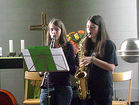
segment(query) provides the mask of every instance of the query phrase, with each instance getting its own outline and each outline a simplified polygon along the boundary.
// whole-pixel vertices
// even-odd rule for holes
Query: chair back
[[[128,95],[128,100],[127,100],[130,105],[131,91],[132,77],[132,71],[128,71],[126,72],[113,72],[113,82],[118,82],[129,81]]]
[[[34,81],[40,81],[41,82],[42,81],[42,77],[39,76],[38,72],[30,72],[26,71],[25,74],[25,94],[24,98],[26,101],[28,94],[28,86],[29,80]]]
[[[30,72],[26,71],[25,74],[25,80],[42,80],[42,77],[39,76],[38,72]]]
[[[113,81],[115,82],[119,82],[129,80],[133,77],[131,77],[132,75],[132,71],[128,71],[126,72],[117,72],[119,73],[114,72],[113,75]]]

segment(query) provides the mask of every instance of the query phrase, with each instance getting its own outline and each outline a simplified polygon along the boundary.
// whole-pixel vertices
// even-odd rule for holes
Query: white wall
[[[20,53],[20,40],[23,39],[25,40],[26,48],[29,46],[34,45],[41,45],[41,32],[35,31],[37,32],[31,31],[29,30],[29,26],[32,25],[40,25],[41,23],[41,12],[46,12],[47,14],[47,22],[50,18],[55,17],[59,17],[59,2],[58,2],[54,0],[32,0],[19,0],[21,1],[13,0],[0,0],[0,24],[1,22],[0,29],[0,47],[2,47],[4,53],[3,54],[4,56],[8,54],[9,50],[8,47],[8,40],[11,39],[14,41],[14,51],[17,51],[15,52]]]

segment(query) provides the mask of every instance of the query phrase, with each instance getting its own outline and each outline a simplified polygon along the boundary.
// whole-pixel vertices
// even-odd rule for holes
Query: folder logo
[[[23,49],[22,51],[27,67],[29,71],[45,72],[57,71],[56,66],[53,59],[50,49],[48,46],[31,46],[33,47],[29,47],[28,49]]]

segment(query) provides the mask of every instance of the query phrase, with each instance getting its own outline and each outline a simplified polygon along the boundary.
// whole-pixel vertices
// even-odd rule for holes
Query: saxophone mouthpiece
[[[91,38],[91,33],[87,33],[87,35],[85,35],[89,38]]]

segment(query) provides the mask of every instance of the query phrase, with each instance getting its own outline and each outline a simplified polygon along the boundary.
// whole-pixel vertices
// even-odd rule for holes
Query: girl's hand
[[[91,63],[92,63],[92,56],[90,56],[88,57],[82,58],[81,61],[80,65],[82,65],[86,66]]]

